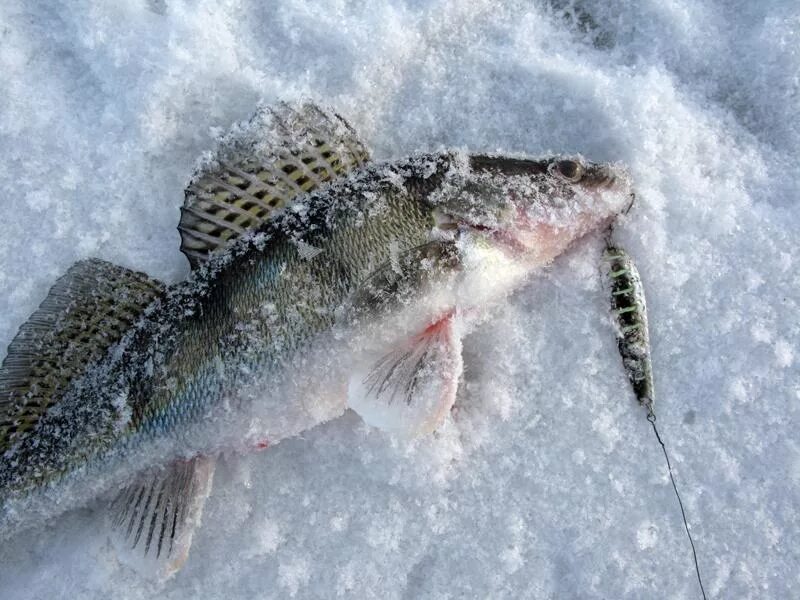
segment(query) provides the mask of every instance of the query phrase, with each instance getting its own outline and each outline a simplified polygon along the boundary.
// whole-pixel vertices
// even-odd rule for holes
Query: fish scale
[[[585,234],[605,225],[629,203],[630,181],[623,169],[562,156],[542,159],[443,152],[366,165],[369,153],[343,118],[310,104],[273,106],[258,112],[249,125],[223,141],[214,159],[202,165],[187,188],[180,221],[181,248],[194,270],[189,280],[169,287],[138,273],[100,261],[81,262],[60,281],[14,342],[0,372],[0,426],[13,425],[16,413],[33,414],[25,429],[3,438],[4,463],[0,464],[0,539],[108,491],[118,491],[112,521],[125,548],[152,557],[163,576],[175,572],[185,560],[212,481],[216,458],[222,451],[267,447],[353,408],[370,424],[411,436],[434,430],[446,418],[455,400],[462,369],[461,345],[468,323]],[[60,385],[53,394],[41,393],[34,383],[52,378]],[[69,501],[52,503],[53,489]]]
[[[199,298],[178,294],[167,300],[171,305],[163,312],[171,318],[143,326],[145,331],[155,331],[164,344],[143,338],[132,344],[131,356],[120,359],[127,364],[143,363],[137,349],[145,346],[150,357],[161,355],[163,376],[149,380],[136,370],[127,377],[138,392],[131,395],[133,415],[127,435],[145,433],[135,437],[139,443],[153,436],[168,435],[171,429],[202,420],[215,406],[246,383],[250,373],[280,368],[320,333],[333,326],[335,310],[378,265],[389,262],[392,242],[407,250],[424,243],[431,228],[431,217],[423,208],[423,185],[412,186],[417,196],[386,182],[386,165],[364,171],[357,182],[348,181],[325,192],[330,204],[301,219],[291,212],[271,223],[264,235],[270,238],[268,243],[245,239],[235,251],[237,257],[218,268],[215,262],[197,274],[195,283],[208,277],[210,290]],[[309,244],[321,249],[326,260],[305,260],[296,249],[295,226],[315,232],[307,238]],[[257,343],[243,343],[237,331],[243,324],[254,324]],[[278,321],[266,322],[260,317],[263,305],[281,306]],[[371,219],[364,219],[364,212],[378,195],[386,206]],[[417,176],[407,165],[390,168]],[[176,320],[171,315],[190,313],[187,317]],[[220,378],[218,364],[223,364],[224,377]]]

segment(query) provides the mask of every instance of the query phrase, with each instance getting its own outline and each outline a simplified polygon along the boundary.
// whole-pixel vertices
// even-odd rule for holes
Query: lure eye
[[[583,167],[577,162],[570,160],[561,160],[556,162],[552,166],[552,170],[554,171],[563,178],[573,183],[579,181],[583,175]]]

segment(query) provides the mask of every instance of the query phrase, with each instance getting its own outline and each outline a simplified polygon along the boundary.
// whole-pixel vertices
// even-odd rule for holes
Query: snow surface
[[[800,7],[795,0],[765,2],[654,0],[607,7],[606,2],[364,1],[136,0],[113,2],[4,0],[0,6],[0,195],[4,212],[0,251],[0,339],[4,348],[56,278],[76,260],[95,255],[173,282],[188,274],[175,228],[184,185],[196,160],[233,122],[248,118],[258,101],[310,96],[338,107],[381,158],[452,146],[473,150],[581,153],[595,160],[620,160],[630,166],[641,199],[618,229],[618,240],[635,256],[647,288],[659,417],[689,516],[708,595],[715,598],[790,598],[799,590],[800,394],[800,279],[796,265],[800,187]],[[0,547],[0,595],[4,598],[536,598],[698,598],[691,555],[659,449],[624,379],[596,269],[602,241],[586,239],[518,293],[496,319],[465,340],[465,376],[455,418],[436,434],[409,445],[365,426],[353,412],[258,454],[228,458],[221,467],[187,566],[166,584],[153,583],[116,561],[97,505],[68,513],[57,522],[17,537]]]

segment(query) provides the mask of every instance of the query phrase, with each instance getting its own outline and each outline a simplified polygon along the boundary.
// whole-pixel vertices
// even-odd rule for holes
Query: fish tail
[[[40,306],[20,329],[8,348],[7,354],[0,368],[0,457],[15,449],[23,452],[26,444],[35,446],[37,431],[41,422],[74,383],[107,354],[111,346],[118,342],[149,304],[164,293],[163,284],[140,273],[97,259],[89,259],[75,264],[55,283]],[[7,486],[8,472],[0,468],[0,489]]]

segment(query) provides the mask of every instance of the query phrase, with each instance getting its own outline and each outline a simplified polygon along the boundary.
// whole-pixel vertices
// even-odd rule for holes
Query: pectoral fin
[[[441,424],[455,401],[458,384],[463,368],[460,329],[456,315],[448,314],[411,339],[388,352],[367,368],[358,372],[351,378],[348,391],[349,405],[370,425],[399,434],[413,436],[433,431]]]
[[[178,571],[187,559],[194,532],[200,522],[204,505],[211,490],[216,458],[198,456],[188,461],[177,461],[165,469],[147,474],[120,492],[111,506],[112,525],[122,558],[143,570],[155,570],[159,578],[166,579]]]

